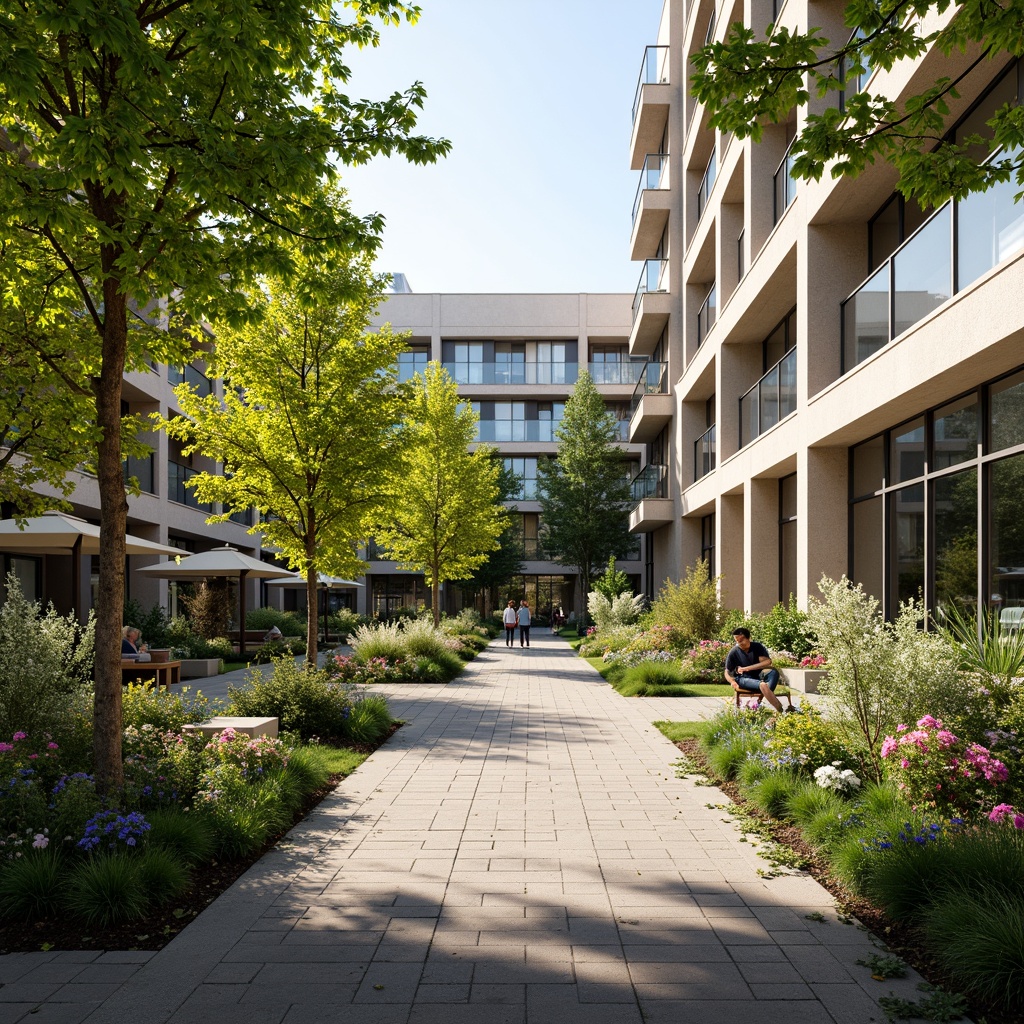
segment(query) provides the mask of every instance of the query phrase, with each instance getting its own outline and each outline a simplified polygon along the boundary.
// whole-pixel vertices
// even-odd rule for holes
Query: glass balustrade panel
[[[889,339],[889,265],[887,261],[843,305],[843,370],[848,371],[888,343]]]
[[[983,193],[974,193],[958,203],[957,218],[957,288],[964,289],[995,266],[1024,247],[1024,204],[1013,201],[1020,188],[1012,181],[997,184]]]
[[[946,205],[893,257],[894,302],[893,307],[893,337],[897,337],[950,298],[952,292],[951,205]]]

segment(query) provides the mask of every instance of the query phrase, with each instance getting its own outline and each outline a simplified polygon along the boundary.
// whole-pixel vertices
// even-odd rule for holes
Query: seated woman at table
[[[122,631],[122,637],[121,656],[122,660],[129,660],[139,662],[149,662],[151,658],[147,645],[140,642],[141,633],[136,627],[125,626]]]

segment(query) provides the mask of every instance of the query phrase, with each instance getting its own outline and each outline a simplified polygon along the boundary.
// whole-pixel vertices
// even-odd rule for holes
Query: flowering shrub
[[[859,844],[867,851],[877,853],[889,850],[919,846],[935,843],[960,833],[965,823],[963,818],[954,817],[944,821],[930,821],[924,820],[919,823],[905,822],[895,835],[886,834],[868,839],[862,838]]]
[[[104,845],[108,850],[116,850],[121,842],[129,849],[137,846],[139,841],[152,827],[138,811],[123,814],[115,808],[98,812],[86,824],[84,834],[77,844],[78,848],[87,851],[92,851]]]
[[[675,657],[670,651],[648,650],[628,650],[624,651],[609,651],[604,654],[602,660],[607,663],[618,664],[628,668],[645,662],[660,663],[672,663],[676,661]]]
[[[1024,830],[1024,814],[1017,813],[1013,805],[1002,803],[993,808],[988,815],[989,820],[997,824],[1006,821],[1012,824],[1015,829],[1020,830]]]
[[[723,679],[725,660],[733,645],[717,639],[700,640],[700,642],[686,652],[685,657],[694,669],[715,677],[719,680]]]
[[[245,734],[238,734],[230,727],[221,731],[206,745],[204,753],[208,764],[231,764],[238,767],[242,778],[248,781],[255,781],[265,776],[278,773],[288,765],[287,749],[279,739],[266,736],[251,737]]]
[[[887,735],[881,747],[881,756],[887,760],[889,772],[914,805],[923,805],[941,810],[966,809],[989,802],[992,792],[1009,778],[1006,766],[981,745],[964,741],[943,726],[942,721],[927,715],[919,719],[912,731],[904,725],[897,726],[897,736]]]
[[[842,767],[842,761],[836,761],[831,764],[818,767],[813,773],[815,781],[819,787],[832,790],[842,795],[848,795],[859,789],[861,785],[861,779],[850,769]]]
[[[633,624],[643,611],[646,599],[643,594],[634,596],[628,589],[612,598],[596,590],[588,594],[588,610],[595,623],[596,629],[600,631]]]
[[[856,761],[848,748],[845,734],[832,722],[824,718],[810,705],[804,704],[801,714],[789,714],[778,717],[773,730],[766,743],[766,747],[771,751],[791,750],[792,754],[808,772],[815,766],[836,763],[850,763]]]
[[[822,654],[811,654],[800,659],[798,667],[810,669],[822,669],[827,663],[827,658]]]

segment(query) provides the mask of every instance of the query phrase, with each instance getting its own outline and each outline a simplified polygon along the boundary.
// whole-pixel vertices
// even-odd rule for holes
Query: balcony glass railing
[[[212,380],[192,365],[187,365],[182,368],[174,366],[168,366],[168,380],[173,385],[184,383],[188,384],[199,396],[208,396],[213,392]]]
[[[698,480],[712,472],[716,467],[716,425],[712,424],[694,443],[694,481]]]
[[[136,478],[140,490],[145,493],[155,493],[154,486],[154,452],[147,456],[139,457],[130,456],[125,461],[123,465],[124,480],[126,484],[132,477]]]
[[[736,241],[737,251],[737,263],[738,281],[742,281],[745,276],[746,272],[745,243],[745,229],[741,229]]]
[[[650,259],[645,261],[643,269],[634,297],[632,308],[633,320],[637,317],[642,299],[645,294],[653,292],[666,293],[669,289],[669,276],[668,259]]]
[[[480,384],[520,384],[529,385],[540,384],[571,385],[576,383],[578,378],[578,364],[574,362],[550,362],[520,361],[516,362],[445,362],[443,367],[457,384],[467,385]]]
[[[755,439],[770,428],[796,410],[796,348],[790,351],[757,382],[740,400],[740,433],[739,444],[741,448]]]
[[[632,118],[635,123],[642,96],[643,86],[650,84],[667,84],[669,80],[669,46],[647,46],[644,53],[632,110]]]
[[[1007,258],[1024,248],[1024,204],[1013,201],[1019,188],[1012,182],[1005,182],[941,207],[841,305],[842,341],[841,372],[846,373]]]
[[[643,360],[625,360],[621,362],[588,363],[588,371],[594,383],[600,385],[636,384],[646,364]]]
[[[186,488],[185,483],[196,475],[198,471],[170,461],[168,465],[168,499],[208,513],[212,512],[212,504],[198,501],[195,495],[194,489]]]
[[[716,284],[713,283],[698,312],[697,319],[697,343],[699,347],[707,336],[716,321],[717,313],[717,307]]]
[[[482,420],[478,422],[477,440],[485,442],[552,442],[556,440],[555,432],[561,425],[562,420]]]
[[[669,154],[648,154],[645,159],[633,204],[632,219],[635,224],[644,191],[649,190],[666,190],[670,187],[669,178]]]
[[[795,157],[792,152],[793,141],[787,151],[774,175],[773,183],[774,189],[774,215],[773,222],[777,224],[795,197],[799,181],[792,176],[792,170]]]
[[[667,466],[658,464],[649,464],[640,471],[630,482],[630,489],[631,499],[635,506],[645,499],[656,498],[664,498],[668,497],[667,482]]]
[[[713,150],[698,189],[696,197],[697,207],[697,216],[698,222],[707,206],[715,182],[717,170],[716,154]]]
[[[635,413],[645,395],[664,394],[668,392],[668,364],[664,362],[647,362],[634,390],[631,402],[631,417]]]

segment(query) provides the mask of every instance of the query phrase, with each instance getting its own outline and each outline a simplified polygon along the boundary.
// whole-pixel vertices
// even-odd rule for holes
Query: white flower
[[[32,844],[33,848],[38,849],[44,849],[49,845],[49,840],[43,833],[38,833],[34,836],[34,840]]]

